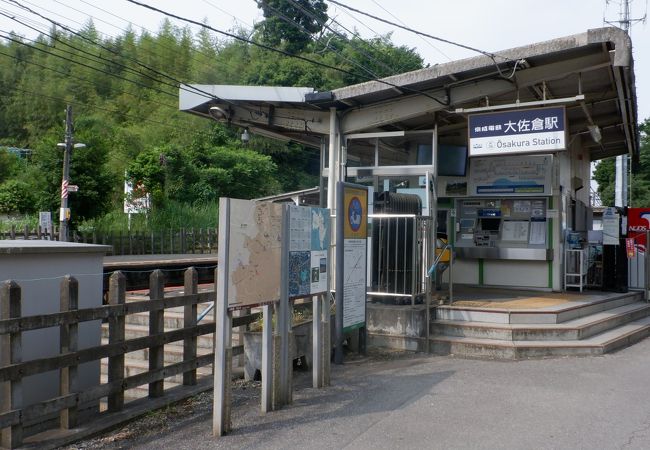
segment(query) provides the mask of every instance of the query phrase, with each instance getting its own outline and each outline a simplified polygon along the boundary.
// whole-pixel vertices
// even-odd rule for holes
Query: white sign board
[[[134,189],[129,181],[125,180],[124,187],[124,213],[131,214],[143,213],[148,211],[151,205],[149,193],[144,193],[142,189]]]
[[[40,212],[39,213],[39,226],[43,229],[45,230],[50,228],[52,224],[51,212],[47,211],[42,211]]]
[[[562,151],[566,149],[566,123],[564,107],[551,107],[547,108],[528,109],[472,115],[468,116],[468,130],[469,156],[505,155],[538,152]]]

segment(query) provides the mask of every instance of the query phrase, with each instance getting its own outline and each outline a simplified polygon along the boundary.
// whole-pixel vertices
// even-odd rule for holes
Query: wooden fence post
[[[184,278],[184,292],[185,296],[194,295],[198,293],[198,272],[195,267],[190,267],[185,271]],[[197,349],[198,337],[196,336],[185,337],[183,344],[183,361],[195,359],[197,355]],[[195,327],[197,324],[197,305],[193,300],[192,303],[184,305],[184,328]],[[183,385],[195,385],[197,381],[197,373],[195,369],[183,373]]]
[[[21,317],[21,288],[15,281],[5,281],[0,288],[0,320]],[[22,362],[22,332],[18,332],[0,335],[0,366],[6,366]],[[1,382],[0,399],[0,412],[4,412],[21,409],[23,405],[22,384],[22,379]],[[1,430],[0,446],[12,449],[22,445],[23,433],[22,423]]]
[[[61,282],[60,291],[60,308],[61,312],[69,311],[78,309],[78,281],[73,277],[67,274]],[[78,323],[60,325],[60,354],[75,352],[78,350]],[[76,364],[60,369],[60,396],[66,396],[72,393],[76,392],[78,384],[78,367]],[[78,421],[77,410],[77,406],[72,406],[60,411],[60,427],[64,429],[76,428]]]
[[[156,300],[164,298],[164,273],[159,269],[155,269],[150,276],[150,291],[149,295],[151,300]],[[149,314],[149,335],[154,336],[164,332],[164,309],[159,310],[152,310]],[[164,364],[164,345],[157,345],[149,347],[149,370],[151,371],[163,368]],[[161,397],[164,393],[164,380],[159,380],[149,383],[149,397]]]
[[[126,278],[122,272],[118,271],[111,275],[109,282],[109,294],[108,301],[109,305],[119,305],[125,303],[126,293]],[[109,344],[124,342],[125,338],[125,318],[122,314],[108,318],[109,330]],[[108,364],[108,383],[124,379],[125,358],[124,354],[109,357]],[[108,411],[118,411],[122,409],[124,405],[124,390],[108,395]]]

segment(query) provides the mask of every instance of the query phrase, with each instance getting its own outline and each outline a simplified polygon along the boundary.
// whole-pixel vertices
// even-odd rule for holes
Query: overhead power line
[[[383,6],[376,0],[372,0],[372,2],[404,26],[407,26],[405,22],[400,19]],[[428,45],[447,59],[447,60],[452,61],[450,57],[437,47],[432,44],[429,40],[426,40],[423,36],[419,35],[417,36]]]
[[[386,24],[408,31],[415,34],[429,38],[434,40],[452,45],[485,55],[493,60],[500,58],[507,61],[511,61],[510,59],[494,53],[489,52],[473,47],[436,36],[416,30],[407,26],[402,25],[377,16],[358,9],[334,0],[326,0],[331,3]]]
[[[10,0],[11,2],[28,11],[50,22],[54,25],[58,26],[80,38],[111,53],[117,56],[125,58],[132,61],[139,66],[159,76],[174,82],[171,83],[161,80],[141,71],[133,69],[123,64],[110,60],[99,55],[94,55],[81,49],[77,50],[103,60],[109,63],[117,65],[136,74],[143,76],[159,83],[190,92],[199,93],[218,100],[213,94],[194,87],[184,87],[181,81],[144,63],[130,56],[125,55],[90,38],[68,27],[37,12],[15,0]]]
[[[344,69],[311,59],[301,55],[293,54],[283,50],[279,49],[221,30],[202,23],[195,20],[183,17],[144,3],[139,2],[135,0],[126,0],[129,2],[143,7],[150,10],[158,12],[166,16],[202,27],[240,41],[289,57],[301,60],[315,65],[333,70],[353,76],[358,77],[359,75]],[[422,95],[444,106],[448,106],[447,102],[444,102],[425,92],[392,83],[385,80],[365,77],[367,81],[373,81],[393,87],[397,89]]]

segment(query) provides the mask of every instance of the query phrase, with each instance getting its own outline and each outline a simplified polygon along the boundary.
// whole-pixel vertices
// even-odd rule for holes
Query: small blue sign
[[[348,208],[348,220],[352,231],[356,232],[360,229],[361,225],[361,220],[363,216],[363,211],[362,207],[361,202],[358,197],[353,197],[350,202]]]

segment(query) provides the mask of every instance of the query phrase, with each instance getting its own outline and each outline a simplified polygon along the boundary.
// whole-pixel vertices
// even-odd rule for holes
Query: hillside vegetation
[[[79,186],[79,192],[70,194],[73,227],[122,227],[127,223],[122,210],[125,175],[152,195],[153,209],[146,226],[168,227],[178,213],[205,226],[216,226],[215,203],[220,196],[249,198],[318,185],[318,150],[254,136],[246,147],[240,140],[242,130],[177,111],[179,83],[304,86],[325,90],[422,67],[422,60],[413,49],[392,45],[389,35],[367,40],[324,26],[320,19],[296,33],[289,31],[296,26],[278,24],[272,10],[265,10],[266,19],[253,30],[235,30],[237,36],[320,62],[332,69],[276,53],[236,39],[223,40],[206,28],[195,34],[165,20],[156,34],[128,29],[118,36],[102,36],[90,21],[81,31],[56,27],[32,40],[13,32],[0,39],[0,152],[0,216],[33,215],[39,211],[52,211],[55,222],[59,205],[63,152],[56,144],[64,141],[66,104],[73,106],[75,142],[86,143],[86,148],[73,151],[69,182]],[[9,148],[30,149],[32,154],[22,158],[11,152]],[[319,9],[320,0],[304,0],[305,7]],[[299,17],[302,11],[293,11],[293,17]]]

